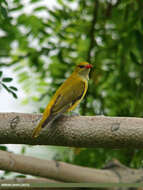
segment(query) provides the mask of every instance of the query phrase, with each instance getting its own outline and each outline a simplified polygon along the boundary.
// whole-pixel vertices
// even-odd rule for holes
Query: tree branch
[[[28,156],[18,155],[4,151],[0,151],[0,169],[10,171],[19,172],[24,174],[28,174],[42,177],[46,178],[53,179],[63,182],[88,182],[109,183],[125,183],[142,182],[143,176],[143,170],[141,169],[131,169],[126,167],[118,162],[117,160],[113,161],[107,165],[104,169],[96,169],[78,166],[73,165],[62,162],[50,160],[43,160],[41,159]]]
[[[92,58],[91,54],[92,50],[95,45],[95,44],[98,45],[96,44],[95,39],[95,27],[97,20],[98,11],[99,7],[99,1],[97,0],[95,0],[94,4],[93,7],[94,5],[93,13],[92,17],[94,17],[92,19],[90,31],[89,32],[90,42],[87,54],[87,61],[90,62],[91,62],[91,56]]]
[[[95,147],[122,148],[126,148],[130,147],[135,148],[143,148],[143,118],[115,117],[93,116],[63,116],[53,123],[51,127],[45,128],[41,131],[39,138],[31,138],[32,132],[41,117],[41,114],[12,113],[0,113],[0,144],[18,144],[45,145],[49,145],[79,147]]]

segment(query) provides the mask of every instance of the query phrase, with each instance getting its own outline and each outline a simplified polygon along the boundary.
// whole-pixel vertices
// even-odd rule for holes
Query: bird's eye
[[[79,65],[80,68],[84,68],[84,66],[83,65]]]

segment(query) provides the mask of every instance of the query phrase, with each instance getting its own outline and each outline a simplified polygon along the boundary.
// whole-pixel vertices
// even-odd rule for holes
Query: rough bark
[[[64,116],[53,123],[51,127],[45,128],[42,130],[39,137],[35,139],[31,138],[32,131],[38,122],[41,117],[41,114],[36,114],[14,113],[0,113],[0,144],[20,144],[43,145],[57,145],[61,146],[82,147],[95,147],[126,148],[130,147],[135,148],[143,148],[143,118],[115,117],[93,116]]]
[[[36,158],[28,156],[18,155],[4,151],[0,151],[0,169],[9,171],[18,172],[25,174],[29,174],[31,175],[38,176],[50,179],[54,179],[58,181],[65,182],[87,182],[108,183],[126,183],[143,182],[143,170],[141,169],[130,169],[119,163],[119,162],[115,161],[109,164],[103,169],[96,169],[78,166],[73,165],[62,162],[55,161],[43,160]]]

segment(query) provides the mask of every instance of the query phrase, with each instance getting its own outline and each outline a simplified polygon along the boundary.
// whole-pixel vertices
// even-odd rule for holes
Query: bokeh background
[[[87,61],[94,65],[90,77],[88,93],[76,111],[83,115],[95,115],[118,116],[139,117],[143,117],[143,23],[143,0],[106,0],[21,0],[1,0],[0,3],[0,112],[27,112],[31,113],[38,112],[42,112],[57,88],[70,74],[76,64],[82,61]],[[135,168],[142,168],[143,164],[143,151],[131,148],[123,149],[84,148],[80,149],[48,146],[4,145],[0,145],[0,149],[37,157],[47,159],[59,160],[79,165],[97,168],[101,168],[114,157],[127,166]],[[0,173],[1,178],[16,176],[26,177],[24,175],[18,174],[5,171]]]

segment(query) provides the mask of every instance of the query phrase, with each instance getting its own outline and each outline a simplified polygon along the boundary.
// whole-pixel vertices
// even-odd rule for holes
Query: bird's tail
[[[47,125],[48,125],[48,126],[52,124],[53,121],[59,117],[62,113],[60,111],[60,113],[53,115],[55,114],[51,114],[47,117],[46,118],[44,114],[43,117],[37,126],[34,130],[32,134],[32,138],[34,138],[38,137],[41,130],[43,128]]]
[[[32,134],[32,138],[34,138],[38,137],[41,130],[43,128],[46,126],[51,118],[49,117],[45,119],[45,117],[44,119],[43,117],[37,126],[34,130]]]
[[[42,126],[42,119],[40,122],[34,130],[32,134],[32,138],[34,138],[38,137],[39,133],[40,133]]]

